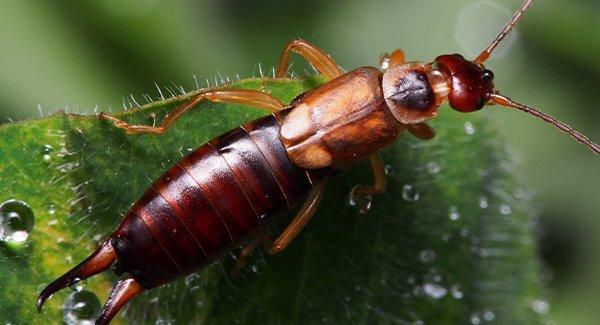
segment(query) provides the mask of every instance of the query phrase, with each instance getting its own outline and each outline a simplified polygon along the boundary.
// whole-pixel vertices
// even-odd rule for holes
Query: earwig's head
[[[474,61],[467,60],[462,56],[457,53],[452,55],[442,55],[437,57],[434,61],[440,71],[449,79],[450,89],[448,96],[449,105],[454,109],[461,112],[472,112],[481,109],[490,100],[490,96],[493,92],[493,73]]]

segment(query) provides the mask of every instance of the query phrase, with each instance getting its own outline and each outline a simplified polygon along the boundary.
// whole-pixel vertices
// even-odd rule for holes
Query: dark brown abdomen
[[[280,125],[276,116],[271,115],[246,124],[212,140],[187,156],[158,179],[133,206],[111,239],[118,256],[117,273],[128,272],[147,289],[167,282],[178,276],[186,274],[217,259],[231,249],[241,244],[250,236],[272,223],[279,215],[302,200],[313,187],[329,170],[310,171],[299,168],[291,163],[279,138]]]

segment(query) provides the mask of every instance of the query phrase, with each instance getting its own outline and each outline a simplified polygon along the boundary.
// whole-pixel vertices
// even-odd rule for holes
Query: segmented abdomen
[[[282,212],[297,204],[328,171],[308,171],[292,165],[279,138],[280,125],[277,116],[271,115],[242,126],[214,139],[196,150],[175,165],[150,187],[147,191],[134,205],[112,237],[112,241],[120,261],[115,270],[130,272],[146,289],[169,281],[176,276],[186,274],[219,258],[230,249],[239,245],[250,236],[268,225]]]

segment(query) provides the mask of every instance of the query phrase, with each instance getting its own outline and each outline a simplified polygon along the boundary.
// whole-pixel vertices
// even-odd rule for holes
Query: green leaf
[[[157,321],[183,323],[304,323],[308,322],[397,323],[475,323],[493,319],[501,323],[528,323],[539,320],[531,305],[540,299],[537,263],[529,227],[526,193],[512,173],[513,166],[493,128],[476,115],[465,116],[442,109],[441,116],[431,124],[439,131],[435,140],[424,142],[406,135],[382,153],[389,171],[388,192],[373,199],[373,207],[369,214],[361,215],[349,203],[348,194],[354,185],[373,181],[368,166],[363,163],[329,183],[325,198],[312,222],[285,251],[275,256],[256,251],[239,277],[229,277],[234,260],[228,255],[222,261],[178,281],[150,291],[135,299],[117,320],[122,322],[153,323]],[[244,122],[262,116],[265,112],[237,105],[205,103],[192,110],[163,136],[131,136],[94,116],[69,115],[62,113],[46,118],[0,126],[0,203],[19,199],[32,208],[36,224],[23,244],[1,243],[0,259],[0,321],[12,323],[60,323],[63,318],[63,305],[71,291],[64,290],[48,301],[41,315],[35,311],[36,296],[43,286],[85,258],[118,224],[122,216],[153,180],[190,151],[216,136]],[[319,78],[274,80],[265,78],[238,81],[233,87],[265,90],[286,102],[323,81]],[[128,121],[145,124],[156,124],[176,105],[192,95],[188,94],[117,114]],[[84,292],[92,291],[102,303],[116,277],[107,273],[87,280]],[[291,217],[292,211],[274,227],[280,232]]]

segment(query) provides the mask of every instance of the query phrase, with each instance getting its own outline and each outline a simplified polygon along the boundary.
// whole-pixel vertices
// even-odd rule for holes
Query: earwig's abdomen
[[[128,272],[147,289],[167,282],[180,275],[188,274],[197,268],[216,260],[233,247],[238,246],[251,235],[270,224],[278,215],[301,200],[327,171],[307,171],[292,164],[279,137],[280,125],[276,116],[271,115],[242,126],[214,139],[196,150],[175,165],[153,184],[133,206],[111,239],[118,256],[117,272]]]

